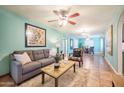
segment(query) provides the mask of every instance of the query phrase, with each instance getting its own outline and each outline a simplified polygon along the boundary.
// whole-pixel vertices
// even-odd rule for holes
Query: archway
[[[120,19],[118,25],[118,73],[123,74],[124,76],[124,66],[123,62],[124,60],[123,60],[124,46],[124,11],[123,11],[120,17]]]

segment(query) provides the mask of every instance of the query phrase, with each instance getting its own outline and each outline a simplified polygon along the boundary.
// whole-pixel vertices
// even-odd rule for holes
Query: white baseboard
[[[105,57],[104,57],[106,61],[106,62],[114,73],[119,75],[123,75],[119,73],[115,70],[115,69],[110,63],[108,59]]]

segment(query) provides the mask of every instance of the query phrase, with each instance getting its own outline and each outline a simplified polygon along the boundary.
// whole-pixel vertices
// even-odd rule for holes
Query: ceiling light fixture
[[[84,31],[80,34],[85,38],[89,38],[90,36],[90,34],[83,30]]]
[[[66,25],[68,21],[68,17],[66,16],[59,16],[58,22],[59,26],[65,26]]]

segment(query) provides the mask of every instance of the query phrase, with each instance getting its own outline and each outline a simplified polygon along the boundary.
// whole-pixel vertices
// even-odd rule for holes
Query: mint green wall
[[[93,40],[94,44],[94,51],[95,53],[99,53],[100,51],[101,45],[100,47],[101,43],[100,39],[102,38],[99,37],[92,37],[94,38],[90,38]]]
[[[34,49],[49,48],[49,49],[54,48],[55,48],[55,44],[51,41],[56,41],[61,38],[61,33],[58,32],[60,31],[57,31],[42,24],[25,18],[12,13],[5,10],[0,7],[0,76],[5,74],[8,73],[9,73],[9,62],[10,64],[9,54],[13,52],[15,50],[19,50]],[[46,47],[32,48],[25,48],[25,23],[29,23],[46,29]]]
[[[119,18],[124,8],[124,6],[122,6],[118,9],[118,13],[115,14],[117,15],[113,15],[111,22],[108,26],[109,27],[112,23],[113,25],[113,55],[112,56],[107,53],[106,48],[105,51],[105,56],[106,58],[116,71],[118,70],[118,48],[117,43],[118,45],[117,39],[118,41],[118,37],[117,34],[118,36],[117,30],[118,32],[118,26]],[[105,39],[107,38],[106,36]],[[107,32],[107,29],[106,30]]]
[[[84,47],[85,41],[85,39],[83,38],[79,38],[78,41],[78,46],[80,49],[83,45]]]

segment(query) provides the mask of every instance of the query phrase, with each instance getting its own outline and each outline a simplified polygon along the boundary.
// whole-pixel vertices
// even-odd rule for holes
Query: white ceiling
[[[8,10],[13,12],[17,14],[25,17],[34,20],[38,21],[60,31],[66,31],[72,33],[80,34],[83,31],[87,32],[91,34],[99,34],[103,33],[108,24],[116,13],[117,13],[120,6],[106,6],[108,5],[102,6],[94,6],[88,5],[90,6],[84,5],[79,5],[65,6],[47,5],[30,5],[26,6],[22,5],[18,5],[14,6],[2,6]],[[66,9],[70,8],[71,6],[71,10],[69,14],[70,15],[74,13],[80,13],[80,16],[70,19],[78,24],[74,25],[68,24],[67,25],[63,27],[59,27],[57,22],[50,22],[49,24],[48,20],[57,19],[57,17],[53,12],[53,10]]]

